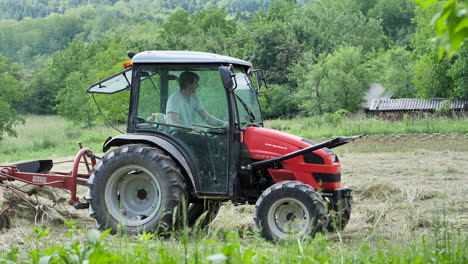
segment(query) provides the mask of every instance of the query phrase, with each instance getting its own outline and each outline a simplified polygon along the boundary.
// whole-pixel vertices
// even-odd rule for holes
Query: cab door
[[[139,65],[135,88],[134,111],[131,119],[139,121],[134,124],[132,132],[139,133],[152,134],[166,138],[171,138],[190,158],[196,182],[196,191],[199,195],[227,197],[229,190],[229,166],[230,144],[229,139],[231,128],[226,125],[230,123],[230,112],[226,91],[223,86],[217,65],[174,65],[147,64]],[[180,79],[184,72],[190,72],[198,76],[198,88],[190,99],[181,94]],[[170,117],[173,108],[169,104],[178,104],[183,105],[184,112],[177,115],[191,115],[190,124],[186,123],[173,124]],[[200,114],[201,109],[211,116],[206,121]],[[196,107],[190,108],[191,101],[197,101]],[[212,118],[221,122],[212,123]],[[192,129],[197,126],[197,130]]]

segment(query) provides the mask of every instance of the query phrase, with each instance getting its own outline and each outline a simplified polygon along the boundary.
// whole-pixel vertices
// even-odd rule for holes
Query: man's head
[[[184,90],[188,87],[190,87],[196,84],[196,85],[198,89],[198,86],[199,76],[195,73],[187,71],[181,73],[178,79],[180,89],[183,90]]]

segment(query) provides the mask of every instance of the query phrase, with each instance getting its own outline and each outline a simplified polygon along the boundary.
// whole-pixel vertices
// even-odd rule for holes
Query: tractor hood
[[[282,156],[304,148],[310,147],[313,143],[300,137],[272,129],[260,127],[248,127],[245,132],[244,141],[253,159],[264,160]]]
[[[343,138],[339,138],[318,144],[315,143],[310,140],[276,130],[260,127],[248,127],[245,132],[244,141],[253,159],[263,160],[272,159],[284,156],[288,156],[297,151],[301,151],[309,148],[323,144],[323,146],[310,151],[322,157],[329,156],[332,161],[338,161],[336,155],[330,148],[332,148],[347,143],[349,139]]]
[[[286,133],[278,130],[261,127],[248,127],[246,131],[246,139],[251,135],[255,135],[255,140],[259,140],[259,137],[264,138],[267,140],[271,140],[284,142],[286,144],[295,146],[299,149],[308,147],[314,143],[306,139],[301,138],[301,137]]]

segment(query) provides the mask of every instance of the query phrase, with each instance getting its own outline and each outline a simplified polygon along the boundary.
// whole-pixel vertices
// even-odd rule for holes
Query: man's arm
[[[169,112],[167,115],[168,118],[171,124],[185,127],[185,125],[181,123],[179,116],[179,114],[174,112]],[[192,128],[194,132],[200,133],[204,130],[202,128],[197,126],[193,126]],[[189,130],[181,128],[175,128],[176,130],[188,132]]]
[[[228,126],[228,122],[218,119],[211,115],[203,108],[202,108],[196,112],[202,117],[205,122],[213,126],[222,126],[226,127]]]
[[[169,124],[175,124],[173,125],[183,126],[183,125],[180,121],[179,114],[174,112],[168,112],[167,116],[169,121]]]

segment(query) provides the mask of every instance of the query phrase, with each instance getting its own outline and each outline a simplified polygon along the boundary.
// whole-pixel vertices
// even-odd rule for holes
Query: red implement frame
[[[44,173],[21,172],[16,165],[0,165],[0,200],[3,200],[3,189],[8,189],[16,196],[29,203],[20,193],[26,193],[14,185],[10,184],[11,181],[20,181],[29,184],[39,186],[48,186],[66,190],[70,192],[71,197],[69,201],[69,204],[78,208],[82,204],[77,196],[77,185],[87,185],[87,180],[90,176],[93,168],[96,164],[98,157],[94,155],[90,149],[81,147],[83,146],[79,142],[80,149],[73,160],[68,160],[54,163],[52,164],[74,163],[70,172],[61,172],[51,171]],[[8,206],[5,208],[0,208],[0,215],[2,215],[12,207]],[[84,165],[87,173],[79,173],[80,165]],[[34,207],[31,203],[30,207]]]

